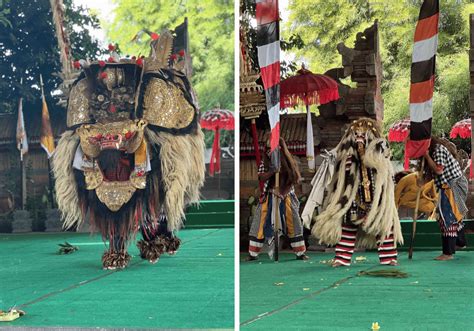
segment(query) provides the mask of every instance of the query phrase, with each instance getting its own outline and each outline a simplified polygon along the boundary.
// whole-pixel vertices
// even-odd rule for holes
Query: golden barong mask
[[[120,59],[116,61],[99,61],[83,66],[83,72],[71,89],[68,106],[67,121],[68,128],[75,129],[80,139],[79,154],[84,160],[78,168],[83,172],[86,190],[95,190],[98,199],[112,211],[117,211],[130,200],[136,191],[145,189],[147,184],[147,172],[151,170],[149,153],[144,133],[145,128],[149,126],[158,131],[163,130],[177,134],[186,133],[197,126],[198,112],[188,79],[180,70],[184,68],[184,62],[171,55],[173,38],[169,32],[164,32],[157,41],[152,42],[152,50],[149,57],[136,59]]]
[[[147,125],[147,121],[143,120],[125,120],[127,121],[113,122],[103,124],[99,123],[95,124],[86,124],[79,127],[76,131],[80,138],[81,147],[84,153],[89,157],[94,158],[98,157],[101,151],[107,149],[112,149],[124,151],[130,154],[134,153],[139,147],[143,140],[144,130]]]
[[[120,59],[119,63],[99,61],[84,67],[81,75],[71,89],[68,105],[67,126],[72,128],[85,124],[114,122],[127,120],[136,118],[145,120],[158,129],[178,131],[187,129],[197,124],[197,110],[188,79],[182,72],[175,70],[183,68],[183,61],[177,60],[170,56],[173,39],[169,32],[164,32],[156,43],[152,44],[152,51],[149,57],[136,59]]]

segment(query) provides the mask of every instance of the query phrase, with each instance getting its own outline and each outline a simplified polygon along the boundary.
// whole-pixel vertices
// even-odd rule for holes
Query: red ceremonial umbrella
[[[311,116],[309,109],[309,105],[319,105],[328,103],[339,99],[338,84],[336,81],[328,76],[320,74],[315,74],[308,70],[303,65],[302,69],[298,70],[296,75],[283,80],[280,85],[280,108],[297,107],[295,106],[302,104],[306,106],[307,114],[307,142],[306,146],[307,152],[308,165],[311,170],[315,170],[313,133],[312,129]]]
[[[391,127],[390,127],[388,135],[388,140],[391,142],[404,142],[405,144],[409,137],[410,129],[410,119],[406,119],[395,122]],[[409,158],[407,154],[406,148],[405,147],[404,165],[404,169],[407,170],[409,169]]]
[[[339,99],[338,86],[337,82],[328,76],[320,74],[315,74],[303,67],[303,68],[297,71],[297,75],[288,78],[282,81],[280,85],[280,104],[281,108],[295,107],[300,104],[303,104],[307,106],[325,104]]]
[[[465,119],[455,123],[450,132],[450,138],[454,139],[458,137],[464,139],[471,139],[471,119],[469,118],[470,119]],[[474,178],[474,171],[472,161],[471,159],[470,170],[470,179]]]
[[[471,119],[465,119],[455,123],[450,132],[450,138],[454,139],[455,138],[459,137],[463,139],[470,139],[471,137]]]
[[[220,174],[220,130],[234,130],[234,115],[232,111],[223,109],[216,108],[211,110],[204,112],[201,118],[200,125],[201,123],[202,128],[215,131],[215,132],[209,170],[210,175],[213,176],[215,172]]]

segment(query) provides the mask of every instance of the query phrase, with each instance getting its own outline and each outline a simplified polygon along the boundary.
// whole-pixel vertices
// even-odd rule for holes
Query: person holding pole
[[[249,256],[247,258],[248,261],[256,260],[265,242],[267,242],[271,248],[269,254],[272,259],[273,257],[274,231],[275,223],[279,223],[277,227],[282,229],[283,233],[289,237],[291,247],[298,260],[306,260],[310,258],[305,253],[306,249],[303,237],[303,228],[301,220],[299,216],[299,202],[293,186],[301,182],[301,176],[296,162],[289,151],[284,139],[280,137],[281,167],[279,172],[269,166],[270,163],[268,153],[264,153],[258,172],[259,180],[265,182],[260,199],[250,230]],[[274,217],[273,202],[275,198],[279,207],[277,217]],[[276,181],[277,173],[279,176],[278,184]],[[279,222],[273,222],[276,218]]]
[[[429,150],[425,153],[424,157],[429,168],[433,172],[436,186],[439,192],[439,199],[436,216],[440,227],[442,238],[442,254],[434,259],[441,261],[452,260],[456,250],[456,245],[458,234],[462,229],[463,225],[462,221],[468,210],[466,203],[468,191],[468,183],[467,179],[463,174],[461,167],[457,159],[457,152],[454,146],[448,141],[432,136]]]

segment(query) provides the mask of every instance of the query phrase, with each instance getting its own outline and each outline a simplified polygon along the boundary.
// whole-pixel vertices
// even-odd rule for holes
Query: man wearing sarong
[[[442,238],[442,254],[435,259],[440,261],[451,260],[456,251],[456,244],[458,237],[458,233],[463,227],[463,219],[467,213],[468,209],[466,205],[468,190],[468,182],[462,171],[459,163],[456,158],[457,152],[455,148],[448,142],[442,139],[436,137],[432,137],[430,147],[424,156],[427,162],[428,166],[434,174],[436,186],[439,192],[439,200],[437,208],[437,219],[440,226]]]
[[[300,260],[306,260],[309,258],[305,254],[306,249],[303,236],[303,228],[301,220],[299,216],[299,209],[300,205],[293,186],[297,184],[301,181],[301,176],[295,160],[290,153],[284,140],[280,137],[281,163],[281,168],[279,174],[279,185],[277,189],[275,186],[275,178],[276,170],[270,167],[270,161],[267,154],[264,155],[258,171],[259,180],[265,183],[260,199],[250,230],[249,256],[247,258],[248,261],[256,260],[266,242],[270,247],[269,255],[272,259],[273,255],[274,221],[272,217],[274,213],[272,209],[274,199],[278,198],[280,226],[284,234],[288,236],[292,250],[296,254],[296,258]]]

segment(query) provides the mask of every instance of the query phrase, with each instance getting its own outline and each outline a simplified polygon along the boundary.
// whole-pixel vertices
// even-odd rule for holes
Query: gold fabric
[[[191,104],[185,98],[182,91],[171,83],[167,83],[161,79],[156,78],[152,78],[146,88],[143,103],[143,118],[147,120],[149,123],[160,127],[181,129],[186,127],[193,121],[195,114],[195,110]]]

